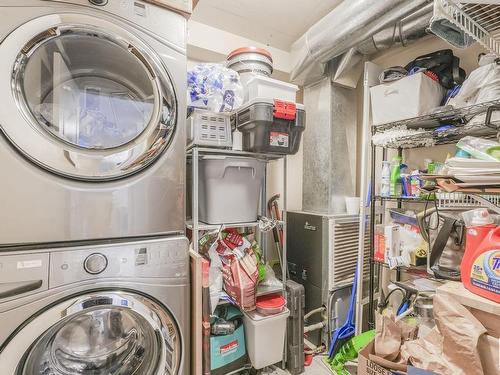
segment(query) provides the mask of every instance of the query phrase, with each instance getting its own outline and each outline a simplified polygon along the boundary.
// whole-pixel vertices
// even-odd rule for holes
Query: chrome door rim
[[[50,328],[63,321],[82,313],[101,307],[124,309],[128,309],[139,315],[148,322],[150,326],[162,340],[156,341],[160,347],[160,354],[155,371],[146,375],[178,374],[183,356],[181,352],[182,348],[179,328],[174,318],[170,313],[168,309],[152,298],[134,292],[116,291],[105,291],[83,294],[61,301],[36,315],[23,324],[11,337],[0,353],[0,365],[3,371],[10,374],[22,374],[27,355],[35,344],[42,339],[44,335]],[[172,368],[167,368],[167,343],[172,349]]]
[[[129,176],[147,167],[166,151],[174,136],[178,118],[176,94],[172,81],[162,61],[146,44],[117,24],[83,14],[60,14],[40,17],[30,21],[16,29],[1,42],[0,47],[4,61],[0,63],[0,91],[10,87],[10,94],[5,92],[6,101],[0,110],[0,128],[6,137],[21,154],[39,166],[64,177],[80,180],[93,181],[113,180]],[[80,32],[92,33],[111,40],[125,47],[140,60],[150,75],[155,88],[154,114],[149,123],[136,137],[125,143],[112,148],[104,149],[83,148],[68,142],[63,141],[39,126],[31,111],[27,108],[19,82],[19,76],[22,72],[23,59],[45,42],[69,30],[76,30]],[[166,113],[162,108],[170,102],[170,113]],[[19,52],[19,46],[24,46],[23,51]]]

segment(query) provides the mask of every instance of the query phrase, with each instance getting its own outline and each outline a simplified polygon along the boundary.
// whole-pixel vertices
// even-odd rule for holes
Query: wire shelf
[[[437,205],[440,208],[470,207],[471,209],[479,207],[486,207],[484,204],[474,199],[472,194],[468,193],[464,193],[458,192],[450,193],[440,192],[436,193]],[[489,194],[473,194],[478,195],[486,200],[492,204],[496,206],[500,206],[500,195],[496,194]]]
[[[449,21],[486,48],[490,52],[500,56],[500,5],[494,4],[484,4],[467,2],[463,2],[452,0],[436,0],[440,4],[443,16]]]
[[[489,110],[493,112],[496,108],[500,106],[500,100],[495,100],[460,108],[443,107],[443,109],[430,114],[376,126],[373,127],[373,136],[383,134],[399,128],[413,130],[411,134],[394,137],[382,144],[374,144],[377,146],[392,148],[415,148],[419,147],[455,143],[461,138],[468,135],[490,138],[496,136],[497,132],[496,128],[500,128],[500,121],[494,118],[490,123],[490,127],[485,126],[484,120],[477,121],[474,117],[485,114]],[[438,131],[435,128],[445,124],[454,126],[448,129]]]

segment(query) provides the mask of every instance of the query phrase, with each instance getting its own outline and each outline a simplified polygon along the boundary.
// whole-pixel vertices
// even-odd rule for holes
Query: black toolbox
[[[248,103],[236,112],[232,119],[233,127],[236,127],[242,134],[242,147],[244,151],[260,153],[267,153],[283,155],[292,155],[298,152],[302,133],[305,128],[305,111],[303,105],[291,102],[275,99],[256,98]]]

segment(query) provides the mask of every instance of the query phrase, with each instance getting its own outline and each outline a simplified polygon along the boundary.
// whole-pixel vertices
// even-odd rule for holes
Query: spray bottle
[[[398,197],[402,195],[401,172],[401,166],[402,158],[399,156],[394,156],[391,163],[390,186],[390,195],[394,197]]]

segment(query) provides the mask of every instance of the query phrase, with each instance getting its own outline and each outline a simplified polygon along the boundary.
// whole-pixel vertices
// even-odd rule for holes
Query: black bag
[[[460,266],[465,250],[465,224],[461,217],[461,213],[465,210],[441,209],[439,211],[432,209],[418,215],[418,221],[423,238],[428,242],[430,251],[428,255],[428,269],[430,269],[436,278],[460,281],[461,277]]]
[[[432,71],[438,76],[440,84],[445,88],[450,89],[457,85],[461,84],[465,81],[466,73],[459,65],[460,61],[458,57],[454,56],[452,49],[444,49],[446,50],[441,50],[425,55],[419,56],[413,61],[406,65],[405,69],[409,71],[415,67],[422,68]]]

